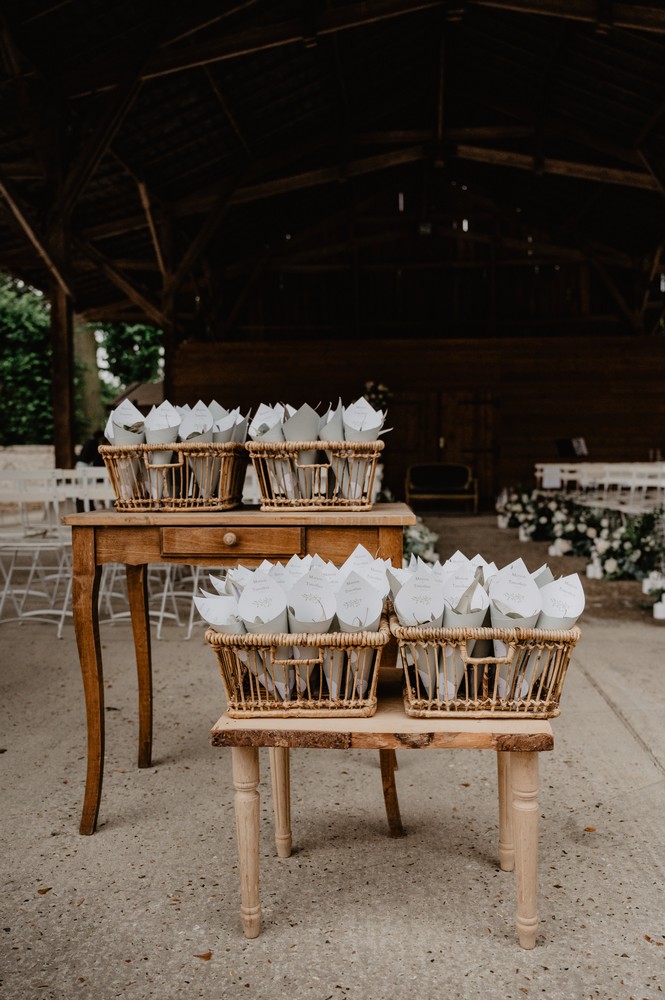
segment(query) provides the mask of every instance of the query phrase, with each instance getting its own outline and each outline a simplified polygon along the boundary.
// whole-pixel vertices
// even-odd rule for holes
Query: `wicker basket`
[[[247,447],[256,471],[261,497],[261,510],[268,511],[281,509],[304,510],[340,509],[358,511],[371,509],[374,480],[377,459],[384,446],[382,441],[368,442],[318,442],[247,442]]]
[[[371,716],[376,712],[377,702],[376,692],[381,652],[390,639],[389,622],[383,617],[378,632],[306,634],[220,634],[210,627],[204,636],[216,653],[228,703],[227,710],[230,717],[288,717]]]
[[[404,711],[410,716],[438,718],[463,715],[476,718],[513,718],[518,715],[534,718],[551,718],[559,715],[559,702],[572,650],[580,636],[580,629],[560,630],[477,628],[432,628],[400,626],[395,614],[390,617],[390,630],[398,641],[405,677]],[[495,640],[503,644],[502,655],[497,655]]]
[[[105,462],[115,494],[115,505],[118,510],[129,511],[157,510],[166,511],[197,510],[207,511],[226,510],[238,506],[241,502],[248,457],[244,445],[237,443],[191,443],[177,442],[166,444],[146,444],[111,446],[100,446],[99,450]],[[159,459],[170,454],[169,463],[161,463]]]

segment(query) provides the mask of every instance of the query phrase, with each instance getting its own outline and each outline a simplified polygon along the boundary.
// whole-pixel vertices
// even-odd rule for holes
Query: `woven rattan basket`
[[[115,505],[118,510],[129,511],[157,510],[166,511],[197,510],[209,511],[230,509],[241,503],[248,457],[244,445],[237,443],[194,443],[179,442],[160,445],[146,444],[111,446],[100,446],[99,450],[105,462],[115,494]]]
[[[384,446],[382,441],[368,442],[247,442],[247,448],[255,468],[261,497],[261,509],[265,511],[286,509],[299,510],[315,510],[342,509],[352,511],[366,510],[372,508],[372,496],[377,459]],[[308,461],[314,455],[315,461]]]
[[[371,716],[376,712],[377,702],[376,692],[381,652],[390,639],[387,618],[382,618],[379,630],[375,632],[309,634],[223,634],[208,628],[205,637],[216,653],[228,703],[228,715],[232,717],[284,717]]]
[[[580,636],[580,629],[560,630],[473,628],[432,628],[400,626],[395,614],[390,617],[390,630],[398,641],[405,679],[404,711],[410,716],[435,718],[464,715],[477,718],[513,718],[517,715],[535,718],[550,718],[560,715],[559,702],[572,651]]]

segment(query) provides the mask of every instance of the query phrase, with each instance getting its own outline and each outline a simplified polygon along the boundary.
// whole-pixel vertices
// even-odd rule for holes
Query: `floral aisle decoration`
[[[404,529],[403,544],[403,558],[406,563],[412,556],[419,557],[426,562],[437,562],[438,555],[434,548],[439,536],[425,525],[421,517],[417,517],[416,525],[410,525]]]
[[[595,538],[590,553],[591,565],[595,571],[590,573],[587,568],[587,575],[610,579],[635,579],[642,580],[661,567],[665,553],[665,547],[661,523],[664,511],[658,510],[636,515],[615,515],[618,520],[613,519],[609,516],[610,525]]]
[[[665,621],[665,573],[658,570],[653,570],[642,580],[642,590],[644,594],[653,598],[654,602],[652,606],[653,617],[658,620]]]
[[[564,494],[543,494],[518,488],[506,491],[498,498],[497,507],[500,527],[517,527],[521,541],[535,540],[550,541],[549,556],[573,555],[588,558],[587,575],[592,578],[625,579],[643,579],[664,566],[665,556],[665,542],[664,513],[662,509],[646,512],[638,515],[581,505]]]

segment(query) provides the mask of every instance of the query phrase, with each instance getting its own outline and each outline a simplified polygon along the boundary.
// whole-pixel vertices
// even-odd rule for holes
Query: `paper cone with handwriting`
[[[248,416],[243,416],[238,412],[232,434],[231,440],[236,443],[244,444],[247,438],[248,422]]]
[[[537,585],[541,589],[546,585],[550,583],[554,580],[554,576],[550,568],[545,564],[544,564],[531,574]]]
[[[116,408],[110,414],[106,424],[104,433],[109,444],[114,446],[138,444],[145,442],[144,418],[140,411],[132,404],[130,400],[126,399]],[[142,475],[140,470],[141,464],[138,458],[117,456],[115,464],[119,482],[118,487],[121,499],[126,500],[136,498],[143,487]]]
[[[318,566],[311,566],[307,574],[298,581],[288,593],[288,616],[290,632],[319,634],[329,632],[336,610],[335,598]],[[299,692],[305,692],[308,688],[309,680],[314,664],[306,663],[301,667],[296,667],[296,680]],[[294,649],[294,658],[302,660],[316,660],[319,656],[319,647],[296,647]],[[320,697],[320,677],[315,677],[315,696]]]
[[[443,628],[475,628],[483,626],[489,607],[489,598],[483,587],[477,581],[473,571],[473,567],[469,565],[458,572],[446,576],[443,586],[444,597],[446,601],[443,619]],[[440,669],[445,672],[445,688],[448,698],[455,698],[465,671],[465,665],[461,657],[460,648],[456,646],[445,644],[442,651],[444,655],[440,664]],[[466,643],[467,655],[477,658],[487,655],[491,652],[490,641],[468,639]],[[444,691],[443,678],[439,675],[439,690]]]
[[[167,400],[157,407],[153,407],[145,419],[145,440],[147,444],[169,444],[177,442],[181,418],[175,408]],[[146,463],[146,470],[148,474],[148,487],[152,498],[158,500],[173,487],[170,477],[172,470],[158,467],[168,466],[172,462],[173,449],[167,450],[162,449],[148,452]]]
[[[258,575],[254,574],[247,582],[238,601],[238,614],[242,619],[248,632],[253,634],[284,633],[288,632],[287,597],[282,588],[268,573]],[[292,665],[280,662],[291,658],[291,646],[279,646],[273,652],[274,660],[268,650],[265,655],[272,661],[263,665],[263,671],[250,666],[270,693],[276,692],[281,699],[289,699],[293,687],[294,673]]]
[[[421,626],[437,628],[442,626],[445,603],[441,584],[430,572],[418,567],[409,580],[404,583],[395,597],[394,605],[396,614],[401,625],[406,626]],[[438,649],[434,647],[414,643],[411,648],[415,658],[415,664],[421,682],[430,696],[435,692],[438,678],[439,666]]]
[[[239,634],[247,631],[238,612],[238,603],[235,597],[227,595],[211,595],[205,594],[201,596],[195,595],[193,599],[200,616],[217,631],[221,633]]]
[[[384,423],[386,414],[382,410],[377,410],[362,396],[348,407],[344,407],[343,416],[344,436],[345,440],[351,441],[372,442],[377,440]]]
[[[394,604],[395,597],[401,588],[412,576],[412,572],[406,568],[393,567],[386,569],[386,574],[390,589],[391,596]]]
[[[333,442],[338,443],[344,441],[343,413],[343,406],[340,398],[337,407],[328,411],[320,421],[318,436],[322,442]],[[332,496],[343,496],[343,488],[348,468],[347,460],[330,450],[326,450],[325,454],[329,465],[327,480],[327,495]]]
[[[304,404],[283,422],[283,432],[285,440],[291,442],[308,442],[317,440],[320,420],[319,414],[308,404]],[[317,478],[321,470],[313,468],[317,459],[317,448],[299,451],[294,459],[300,497],[304,499],[311,499],[316,489],[317,495],[325,494],[326,484],[323,484],[323,492]]]
[[[216,422],[228,416],[229,411],[218,403],[214,398],[208,405],[208,407],[213,417],[213,421]]]
[[[542,598],[537,584],[525,566],[523,560],[518,559],[498,572],[491,582],[489,588],[491,623],[493,628],[531,628],[535,627],[542,608]],[[500,698],[506,697],[510,690],[511,664],[502,664],[497,667],[498,672],[497,689]],[[494,639],[494,656],[501,659],[507,655],[507,647],[503,641]]]
[[[584,610],[585,604],[585,596],[579,574],[572,574],[545,584],[540,589],[542,604],[542,610],[537,622],[537,627],[541,629],[561,629],[566,630],[573,627]]]
[[[212,443],[213,437],[213,416],[209,409],[200,399],[196,405],[183,415],[179,431],[179,437],[182,442],[194,444],[205,444]],[[209,455],[190,455],[187,459],[198,488],[198,496],[202,498],[209,498],[214,495],[217,490],[219,474],[219,465],[215,470],[214,465]]]
[[[231,442],[238,412],[236,409],[231,412],[215,419],[213,423],[213,443],[226,443]]]
[[[373,586],[352,570],[345,579],[335,595],[337,623],[341,632],[378,631],[383,608],[383,600]],[[341,672],[335,669],[335,657],[324,658],[324,670],[332,698],[339,696],[331,689],[342,683],[346,698],[355,690],[360,697],[365,697],[371,677],[370,673],[372,658],[362,655],[362,651],[350,650],[348,658],[346,677],[341,676]]]
[[[234,593],[238,598],[247,584],[253,579],[253,572],[245,566],[240,565],[228,569],[226,576],[226,582],[225,593]]]

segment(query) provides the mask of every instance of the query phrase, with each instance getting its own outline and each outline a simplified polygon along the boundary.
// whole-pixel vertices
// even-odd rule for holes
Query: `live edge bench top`
[[[436,748],[534,752],[553,750],[554,741],[553,732],[549,721],[518,717],[511,719],[467,719],[463,717],[448,719],[417,719],[405,715],[402,697],[393,693],[380,697],[376,714],[369,718],[350,717],[233,719],[224,714],[211,730],[212,746],[257,746],[346,749],[417,749]]]

